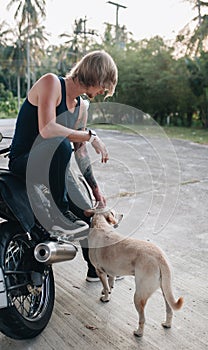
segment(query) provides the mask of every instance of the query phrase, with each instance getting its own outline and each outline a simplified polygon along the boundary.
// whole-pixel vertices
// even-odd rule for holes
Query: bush
[[[11,91],[5,90],[4,84],[0,83],[0,118],[14,118],[17,116],[18,110],[18,102],[16,97],[14,97]]]

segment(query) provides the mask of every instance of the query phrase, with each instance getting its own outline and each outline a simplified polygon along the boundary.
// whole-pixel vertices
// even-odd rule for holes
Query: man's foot
[[[85,226],[87,225],[86,222],[79,218],[70,211],[68,210],[64,213],[64,217],[72,223],[74,223],[81,226]]]
[[[56,225],[52,226],[52,231],[57,235],[63,236],[66,240],[68,236],[73,236],[74,239],[83,238],[87,237],[89,230],[89,225],[85,222],[79,218],[75,216],[72,212],[68,211],[64,213],[64,218],[65,216],[66,220],[63,220]]]
[[[100,280],[100,279],[97,275],[94,267],[89,267],[88,270],[86,280],[88,282],[99,282]],[[119,280],[123,279],[125,277],[121,276],[116,276],[115,279],[116,281]]]
[[[86,281],[91,282],[99,282],[100,280],[101,279],[97,276],[94,266],[89,266],[88,269],[86,280]]]

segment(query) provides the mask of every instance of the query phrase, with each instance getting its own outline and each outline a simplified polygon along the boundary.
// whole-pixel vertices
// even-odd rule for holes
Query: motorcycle
[[[77,253],[77,248],[75,244],[59,237],[52,236],[44,228],[34,215],[29,202],[25,184],[7,169],[0,169],[0,216],[1,220],[0,225],[0,331],[7,336],[14,339],[27,339],[35,337],[41,333],[47,325],[51,317],[53,310],[55,298],[55,285],[53,271],[53,264],[59,262],[73,260]],[[50,204],[47,195],[48,189],[42,184],[38,184],[36,193],[37,195],[37,201],[40,211],[44,208],[50,211]],[[75,184],[76,190],[82,191],[92,205],[92,198],[90,190],[83,177],[79,175]],[[0,151],[0,155],[6,157],[11,147],[6,147]],[[0,132],[0,142],[5,138],[10,138],[3,136]]]

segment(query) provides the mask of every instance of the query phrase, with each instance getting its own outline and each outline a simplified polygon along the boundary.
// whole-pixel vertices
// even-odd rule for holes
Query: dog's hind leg
[[[134,331],[134,335],[139,336],[137,337],[142,337],[143,335],[144,330],[145,318],[144,310],[147,300],[148,299],[141,298],[141,296],[135,292],[134,297],[134,303],[136,308],[139,315],[139,325],[138,329]]]
[[[164,301],[165,299],[166,309],[166,321],[162,323],[162,326],[165,328],[171,328],[173,313],[172,309],[168,303],[165,297],[164,293],[163,292]]]
[[[103,272],[99,271],[101,270],[96,270],[97,274],[101,281],[103,286],[102,295],[100,298],[101,301],[104,302],[108,302],[110,299],[110,295],[111,293],[108,281],[107,274]]]

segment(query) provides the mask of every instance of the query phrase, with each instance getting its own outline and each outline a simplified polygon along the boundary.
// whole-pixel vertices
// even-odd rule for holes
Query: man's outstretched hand
[[[92,143],[92,145],[94,148],[97,154],[101,154],[101,159],[102,163],[106,163],[109,159],[109,157],[107,149],[103,141],[97,136],[96,137]]]

